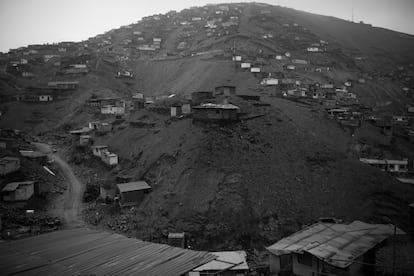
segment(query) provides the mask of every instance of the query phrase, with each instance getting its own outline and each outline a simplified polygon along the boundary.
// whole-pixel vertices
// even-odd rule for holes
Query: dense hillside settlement
[[[68,275],[88,275],[90,271],[102,276],[100,264],[84,268],[93,261],[79,242],[94,234],[111,244],[124,244],[117,254],[124,259],[151,243],[153,255],[145,255],[141,261],[165,258],[165,266],[140,268],[141,275],[276,275],[413,275],[414,269],[414,193],[414,36],[358,23],[260,3],[233,3],[190,8],[146,17],[135,23],[115,29],[80,42],[63,42],[55,44],[29,45],[0,54],[0,145],[1,235],[3,240],[13,240],[8,247],[21,250],[15,256],[28,249],[20,238],[25,238],[36,247],[49,240],[53,243],[66,238],[76,244],[73,250],[85,253],[75,272],[67,270]],[[178,256],[188,256],[169,266],[165,244],[186,249],[168,248]],[[113,267],[112,275],[127,275],[131,266]],[[41,257],[54,256],[56,247],[50,245]],[[1,267],[10,274],[23,273],[13,266]],[[33,275],[44,275],[45,271],[33,264]]]

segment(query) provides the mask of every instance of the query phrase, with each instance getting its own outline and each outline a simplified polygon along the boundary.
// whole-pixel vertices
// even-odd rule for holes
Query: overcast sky
[[[0,52],[6,52],[11,48],[15,48],[32,44],[50,43],[62,41],[80,41],[120,26],[136,22],[142,17],[158,13],[164,13],[170,10],[178,11],[193,6],[200,6],[210,3],[221,3],[227,1],[183,0],[152,0],[148,1],[128,0],[0,0]],[[414,0],[270,0],[264,0],[260,2],[283,6],[325,15],[330,15],[350,21],[353,7],[355,21],[362,21],[381,27],[407,33],[414,34]],[[250,2],[240,0],[230,2]]]

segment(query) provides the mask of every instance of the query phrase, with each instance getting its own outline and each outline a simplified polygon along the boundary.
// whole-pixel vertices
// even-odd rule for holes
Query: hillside
[[[4,68],[0,77],[0,128],[21,129],[42,141],[55,143],[61,154],[69,160],[84,183],[95,187],[106,183],[113,187],[125,176],[133,180],[146,180],[153,188],[140,205],[133,208],[116,209],[113,204],[92,206],[83,212],[88,223],[148,240],[163,241],[166,232],[184,231],[190,235],[192,245],[198,249],[213,250],[260,247],[322,217],[336,217],[348,221],[357,219],[369,222],[385,222],[391,218],[403,229],[407,228],[408,204],[414,201],[414,186],[401,183],[394,176],[362,163],[357,159],[368,154],[379,158],[414,159],[414,148],[406,135],[390,137],[366,119],[373,116],[394,115],[407,116],[407,105],[411,105],[414,69],[414,37],[366,25],[277,6],[241,3],[235,4],[211,5],[146,17],[136,23],[116,29],[81,42],[68,42],[54,45],[30,45],[1,56],[0,61]],[[232,124],[208,124],[194,122],[191,118],[175,119],[170,118],[170,101],[186,102],[192,92],[211,91],[222,85],[236,86],[236,93],[227,99],[251,117]],[[111,131],[103,134],[92,132],[94,145],[106,145],[119,156],[119,165],[108,167],[92,155],[90,148],[79,148],[79,137],[67,133],[96,121],[111,123]],[[329,119],[325,107],[328,96],[320,98],[311,93],[325,91],[319,86],[331,83],[330,93],[335,94],[347,82],[353,83],[347,88],[351,99],[338,99],[335,108],[348,108],[360,117],[357,125],[348,126],[339,119]],[[122,99],[127,107],[125,113],[118,116],[105,114],[87,101],[108,98]],[[50,87],[50,81],[77,81],[77,87],[71,90]],[[142,93],[146,102],[155,101],[138,110],[132,108],[136,93]],[[260,85],[266,77],[278,78],[278,86]],[[53,94],[53,101],[39,103],[38,96]],[[240,67],[242,62],[261,69],[258,73]],[[260,96],[260,101],[243,100],[240,95]],[[291,96],[288,92],[306,91],[307,97]],[[407,134],[412,126],[411,116],[404,130]],[[153,107],[166,107],[163,115]],[[321,48],[318,52],[307,51],[308,47]],[[232,61],[238,55],[243,61]],[[97,222],[96,211],[102,216]],[[293,71],[286,66],[296,65]]]

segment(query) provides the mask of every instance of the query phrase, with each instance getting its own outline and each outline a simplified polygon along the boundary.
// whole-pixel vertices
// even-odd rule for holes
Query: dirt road
[[[65,227],[80,227],[83,223],[79,216],[82,206],[82,197],[84,185],[80,181],[73,172],[69,164],[52,151],[51,146],[46,144],[40,143],[33,143],[40,151],[47,154],[49,158],[53,160],[60,168],[67,182],[67,189],[65,193],[63,202],[59,203],[56,209],[57,214],[63,219]]]

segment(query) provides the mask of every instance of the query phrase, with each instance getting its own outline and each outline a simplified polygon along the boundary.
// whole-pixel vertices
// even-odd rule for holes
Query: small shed
[[[184,232],[179,232],[181,233],[169,233],[168,236],[168,245],[176,247],[185,248],[186,248],[186,236]]]
[[[20,160],[19,158],[11,157],[4,157],[0,159],[0,175],[6,175],[13,172],[18,171],[20,168]]]
[[[232,104],[213,104],[209,103],[207,104],[203,104],[199,106],[193,107],[193,119],[197,121],[237,121],[238,117],[239,107]]]
[[[148,193],[151,188],[145,181],[135,181],[137,182],[133,182],[123,183],[117,184],[117,190],[119,191],[120,197],[120,202],[119,202],[121,206],[130,206],[139,204],[143,200],[144,196]]]
[[[24,201],[30,199],[35,192],[35,181],[27,181],[23,182],[16,182],[8,183],[2,190],[2,199],[7,202]]]

